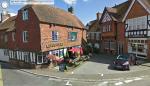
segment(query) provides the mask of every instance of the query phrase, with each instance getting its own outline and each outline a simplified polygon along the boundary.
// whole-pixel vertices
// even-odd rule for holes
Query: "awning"
[[[83,48],[82,47],[80,48],[73,48],[68,51],[70,51],[74,53],[75,52],[80,52],[78,53],[83,54]]]

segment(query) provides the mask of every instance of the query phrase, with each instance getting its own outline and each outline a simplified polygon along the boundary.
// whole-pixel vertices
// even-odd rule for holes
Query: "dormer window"
[[[23,10],[22,12],[22,16],[23,20],[28,20],[29,15],[28,10]]]

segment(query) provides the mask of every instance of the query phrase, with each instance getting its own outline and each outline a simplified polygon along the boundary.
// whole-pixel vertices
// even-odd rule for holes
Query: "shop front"
[[[128,53],[132,53],[133,54],[137,56],[135,57],[142,58],[146,58],[147,56],[147,52],[148,48],[147,41],[146,39],[141,39],[143,38],[139,39],[141,38],[137,39],[129,39],[128,44]]]

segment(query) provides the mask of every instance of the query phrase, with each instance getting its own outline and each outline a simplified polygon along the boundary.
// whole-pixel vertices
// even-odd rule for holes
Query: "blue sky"
[[[67,10],[67,9],[71,4],[71,2],[69,1],[74,1],[73,8],[74,6],[74,14],[85,24],[90,21],[96,19],[96,13],[99,12],[103,12],[104,7],[110,7],[115,5],[116,4],[122,3],[123,2],[127,0],[55,0],[54,1],[54,5],[57,7]],[[12,13],[17,13],[17,10],[21,8],[23,6],[21,5],[10,5],[8,9],[7,10]],[[0,2],[5,1],[7,0],[0,0]],[[1,8],[0,8],[1,10],[3,9]]]

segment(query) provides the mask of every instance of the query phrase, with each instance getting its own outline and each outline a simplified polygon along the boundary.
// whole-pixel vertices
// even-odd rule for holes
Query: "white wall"
[[[4,56],[4,49],[0,49],[0,60],[3,61],[9,62],[9,56]]]

